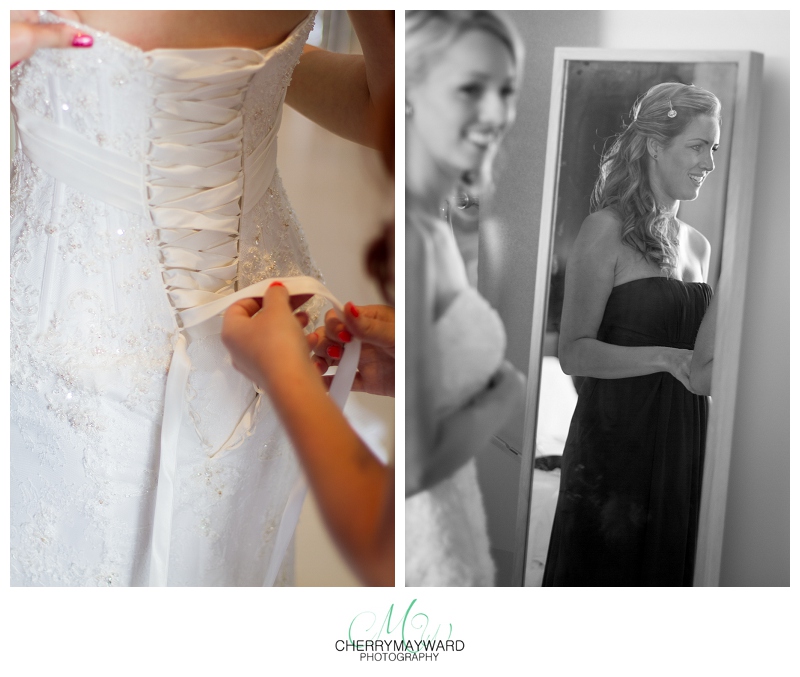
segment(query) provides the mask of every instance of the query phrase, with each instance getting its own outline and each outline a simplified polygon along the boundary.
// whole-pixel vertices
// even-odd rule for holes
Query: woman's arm
[[[429,351],[433,343],[434,298],[430,247],[420,226],[411,220],[406,225],[406,321],[405,372],[406,394],[405,419],[406,438],[405,461],[405,496],[419,492],[425,486],[424,479],[427,459],[433,448],[435,431],[435,422],[432,415],[433,405],[431,395],[434,384],[435,365],[429,364]]]
[[[690,376],[691,390],[698,394],[711,395],[711,381],[713,364],[717,311],[717,295],[715,294],[707,309],[696,338],[690,370]]]
[[[287,91],[286,102],[305,116],[334,133],[352,141],[373,147],[378,147],[377,132],[379,121],[377,102],[392,94],[394,89],[394,34],[393,11],[349,11],[349,16],[362,47],[363,55],[339,54],[307,46],[293,74],[291,84]]]
[[[358,437],[328,395],[317,371],[308,358],[308,348],[300,325],[308,320],[301,315],[301,323],[292,313],[288,293],[282,285],[268,288],[261,305],[256,299],[247,299],[231,306],[225,315],[222,336],[223,341],[231,353],[235,367],[267,391],[292,441],[327,525],[341,551],[362,580],[371,585],[394,585],[394,469],[381,464]]]
[[[614,282],[620,237],[618,220],[610,213],[601,210],[587,217],[574,244],[567,264],[564,300],[559,343],[559,358],[563,371],[570,375],[612,379],[638,376],[667,371],[689,388],[688,370],[692,351],[657,346],[637,347],[616,346],[597,340],[597,335]]]
[[[525,389],[524,376],[506,360],[494,377],[492,383],[466,406],[440,421],[436,442],[431,448],[420,488],[426,488],[434,485],[450,475],[475,455],[475,451],[489,445],[492,437],[516,409],[520,398],[524,397]]]
[[[490,385],[465,406],[443,419],[436,417],[432,394],[437,386],[437,363],[433,354],[434,292],[433,276],[443,270],[440,262],[435,262],[431,242],[418,224],[412,222],[407,225],[406,248],[407,273],[406,278],[406,466],[406,498],[439,482],[474,456],[475,450],[488,445],[493,435],[515,409],[514,405],[524,394],[524,380],[521,374],[507,362],[503,364]]]

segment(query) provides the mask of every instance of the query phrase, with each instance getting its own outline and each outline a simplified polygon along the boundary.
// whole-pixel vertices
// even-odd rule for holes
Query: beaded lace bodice
[[[19,135],[12,173],[11,232],[12,582],[16,584],[140,584],[145,581],[167,371],[184,312],[269,276],[319,275],[275,168],[276,138],[284,94],[314,20],[309,16],[281,44],[271,49],[143,50],[82,26],[96,38],[90,50],[42,50],[12,71],[12,104]],[[181,426],[170,584],[253,584],[262,575],[271,549],[270,538],[297,470],[270,408],[232,367],[217,335],[196,334],[188,346],[193,366],[187,388],[187,414]],[[258,554],[249,564],[230,566],[243,552]],[[271,494],[243,507],[242,494]]]

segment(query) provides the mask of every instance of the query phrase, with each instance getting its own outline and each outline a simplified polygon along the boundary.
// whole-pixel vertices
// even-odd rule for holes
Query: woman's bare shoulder
[[[692,254],[702,260],[709,255],[711,247],[709,240],[697,229],[681,221],[681,225],[684,230],[687,244]]]
[[[621,221],[618,215],[613,210],[606,208],[593,213],[586,217],[582,224],[575,246],[581,249],[591,250],[596,253],[605,252],[609,253],[618,251],[621,243]]]

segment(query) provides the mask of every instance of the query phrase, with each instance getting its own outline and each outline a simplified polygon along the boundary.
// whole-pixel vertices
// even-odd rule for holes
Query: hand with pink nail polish
[[[93,43],[93,37],[80,33],[77,29],[65,24],[45,24],[39,23],[39,13],[34,10],[11,11],[10,44],[11,68],[13,69],[19,62],[32,56],[37,49],[46,48],[91,47]],[[75,12],[59,10],[52,13],[66,19],[77,21],[78,17]]]

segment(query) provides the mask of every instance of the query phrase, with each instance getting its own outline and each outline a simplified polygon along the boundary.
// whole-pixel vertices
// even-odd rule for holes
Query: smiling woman
[[[418,11],[406,13],[406,293],[407,297],[406,444],[406,585],[493,585],[494,572],[474,457],[504,420],[514,401],[522,397],[522,376],[504,360],[505,334],[502,322],[483,297],[471,288],[443,206],[461,182],[476,187],[486,184],[497,146],[514,117],[522,50],[512,29],[499,14],[486,11]]]
[[[713,292],[706,283],[711,245],[698,231],[676,218],[680,200],[694,200],[706,175],[715,168],[712,156],[719,144],[720,103],[712,93],[690,85],[664,83],[652,87],[632,108],[631,121],[603,158],[592,201],[593,212],[584,222],[568,260],[558,353],[563,371],[581,379],[577,404],[564,450],[560,491],[544,576],[544,585],[691,585],[694,566],[708,403],[707,398],[692,392],[689,376],[694,340]]]
[[[670,201],[695,199],[707,175],[715,168],[713,156],[719,147],[720,126],[717,118],[709,116],[701,116],[692,120],[685,130],[674,138],[669,144],[662,148],[662,159],[651,177],[651,184],[654,191],[658,196],[661,204],[667,205]],[[660,147],[655,139],[648,141],[649,150],[653,155],[654,159],[658,159]]]

